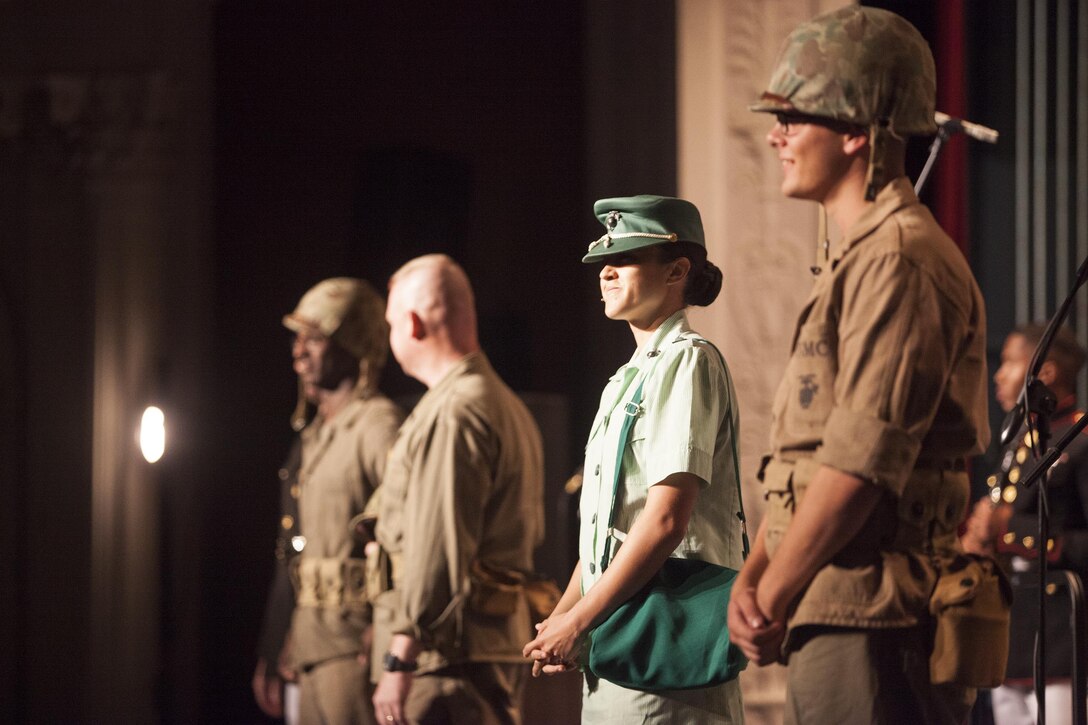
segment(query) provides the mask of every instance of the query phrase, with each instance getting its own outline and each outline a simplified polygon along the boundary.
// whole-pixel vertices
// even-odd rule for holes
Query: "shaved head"
[[[473,290],[465,272],[452,258],[443,254],[430,254],[413,259],[402,266],[390,277],[387,316],[390,326],[398,325],[391,335],[394,354],[407,373],[417,376],[409,370],[416,367],[417,359],[430,360],[434,354],[446,360],[478,350],[477,322]],[[406,336],[409,324],[419,327]]]
[[[413,259],[401,267],[391,278],[389,284],[390,294],[396,288],[401,301],[420,316],[431,331],[447,328],[449,335],[458,341],[466,336],[474,339],[476,335],[476,317],[474,296],[470,282],[463,269],[451,258],[443,254],[430,254]]]

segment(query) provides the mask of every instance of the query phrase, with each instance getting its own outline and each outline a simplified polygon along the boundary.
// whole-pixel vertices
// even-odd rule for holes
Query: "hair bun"
[[[721,270],[710,261],[706,261],[692,272],[685,290],[685,302],[691,305],[708,306],[716,299],[721,289],[723,277]]]

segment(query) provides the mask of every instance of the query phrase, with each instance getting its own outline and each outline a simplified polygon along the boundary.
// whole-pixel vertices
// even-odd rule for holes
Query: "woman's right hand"
[[[536,624],[537,638],[527,644],[523,650],[523,656],[533,658],[533,676],[537,677],[541,674],[557,674],[578,669],[577,661],[559,661],[550,665],[545,658],[535,657],[533,653],[533,645],[538,642],[545,631],[554,622],[570,611],[578,602],[581,598],[581,566],[579,560],[574,568],[563,595],[550,615],[543,621]]]
[[[537,677],[541,674],[551,675],[579,669],[577,660],[584,645],[584,637],[575,620],[569,613],[554,614],[544,621],[536,625],[537,637],[523,648],[523,656],[533,659],[532,676]]]

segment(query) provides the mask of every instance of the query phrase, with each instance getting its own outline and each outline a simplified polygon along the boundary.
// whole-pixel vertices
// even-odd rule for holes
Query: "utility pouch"
[[[534,622],[543,620],[552,612],[560,597],[558,586],[544,575],[491,567],[477,560],[471,564],[470,579],[472,584],[469,605],[472,610],[481,614],[498,617],[511,616],[518,610],[519,600],[524,598],[528,605]]]
[[[365,566],[366,590],[369,601],[375,601],[379,595],[392,589],[392,569],[390,556],[384,548],[378,547],[377,552],[367,556]]]
[[[528,576],[525,583],[524,590],[533,622],[540,622],[548,618],[557,605],[562,594],[557,584],[551,579],[541,574],[533,573]]]
[[[942,566],[929,603],[929,610],[935,621],[934,643],[930,659],[930,676],[932,684],[955,684],[963,686],[993,688],[1004,682],[1009,648],[1009,612],[1012,599],[1011,587],[1004,573],[992,558],[960,554]]]
[[[513,615],[517,609],[518,599],[522,596],[523,578],[518,572],[494,569],[474,559],[470,570],[471,590],[469,605],[472,610],[480,614],[498,617]]]

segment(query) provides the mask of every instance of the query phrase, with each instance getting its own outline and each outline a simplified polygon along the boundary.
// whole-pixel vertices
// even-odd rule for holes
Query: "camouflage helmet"
[[[897,136],[935,134],[935,68],[931,49],[915,27],[894,12],[872,7],[848,6],[817,17],[796,27],[782,46],[768,90],[749,109],[764,112],[795,112],[834,119],[861,126],[881,125]]]
[[[384,301],[371,285],[361,279],[347,278],[331,278],[320,282],[304,294],[293,312],[283,317],[283,325],[294,332],[308,330],[317,332],[335,341],[360,362],[360,386],[373,387],[376,383],[387,357],[389,331],[384,315]]]

